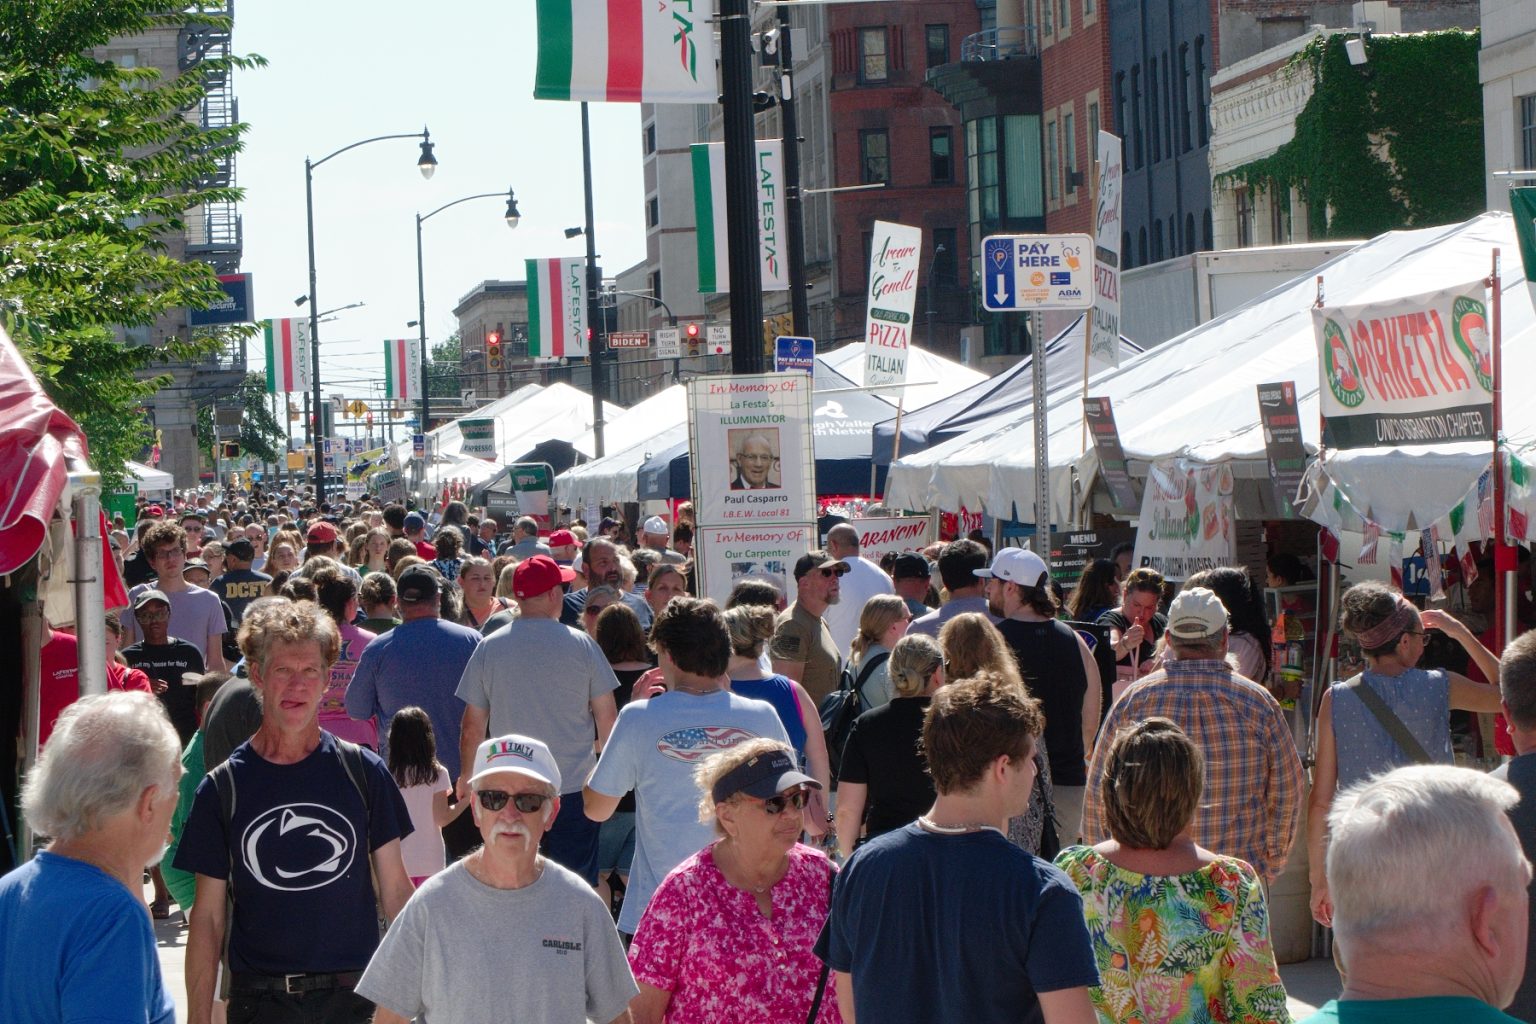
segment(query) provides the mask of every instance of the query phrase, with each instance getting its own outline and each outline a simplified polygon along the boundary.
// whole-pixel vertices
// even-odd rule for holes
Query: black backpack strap
[[[856,679],[852,690],[855,700],[855,706],[862,702],[862,688],[874,671],[889,658],[889,652],[881,652],[868,660],[864,663]]]
[[[829,975],[830,967],[829,963],[823,960],[813,999],[807,1019],[807,1024],[815,1024],[824,997]],[[837,873],[829,858],[828,865],[828,920],[832,911],[831,901]]]
[[[1429,764],[1433,760],[1421,743],[1379,695],[1364,682],[1362,672],[1344,683],[1344,688],[1355,695],[1390,736],[1415,764]]]
[[[336,744],[338,755],[347,774],[363,801],[370,828],[373,808],[371,790],[367,783],[366,770],[366,762],[363,756],[361,747],[356,744],[338,737],[333,737]]]

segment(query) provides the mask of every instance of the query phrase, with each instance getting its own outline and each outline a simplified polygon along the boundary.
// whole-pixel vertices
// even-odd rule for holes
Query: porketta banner
[[[1313,317],[1318,348],[1324,445],[1333,448],[1381,447],[1492,440],[1492,355],[1485,289],[1481,280],[1436,292],[1364,305],[1314,308]]]

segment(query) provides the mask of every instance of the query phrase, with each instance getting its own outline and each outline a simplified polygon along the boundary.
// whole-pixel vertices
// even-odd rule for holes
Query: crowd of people
[[[967,537],[875,562],[846,523],[795,563],[788,594],[768,579],[741,578],[721,604],[696,595],[688,506],[667,519],[500,523],[449,500],[427,514],[375,501],[318,507],[293,491],[193,496],[171,507],[142,503],[134,531],[114,530],[112,548],[131,590],[98,655],[53,627],[43,652],[42,753],[23,794],[26,818],[47,846],[0,882],[0,1020],[173,1020],[175,1007],[159,971],[150,919],[185,915],[188,1018],[191,1022],[488,1020],[673,1022],[1038,1021],[1054,1024],[1291,1020],[1269,932],[1269,888],[1304,841],[1315,920],[1332,929],[1344,990],[1314,1021],[1536,1021],[1536,977],[1525,982],[1536,781],[1536,633],[1495,656],[1466,623],[1370,582],[1345,592],[1340,619],[1367,666],[1322,695],[1313,752],[1293,739],[1256,582],[1241,567],[1210,568],[1176,587],[1117,550],[1063,593],[1035,553]],[[1454,765],[1451,710],[1504,713],[1515,757],[1492,776]],[[1421,665],[1429,630],[1460,646],[1479,678]],[[72,673],[85,656],[108,660],[109,694],[79,698]]]

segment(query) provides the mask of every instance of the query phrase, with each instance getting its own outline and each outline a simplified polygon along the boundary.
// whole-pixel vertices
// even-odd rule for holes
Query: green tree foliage
[[[204,60],[195,72],[166,81],[152,68],[124,68],[91,55],[94,48],[162,26],[227,27],[227,18],[201,13],[197,5],[173,13],[159,0],[10,0],[0,6],[0,319],[55,402],[85,428],[94,462],[110,488],[121,479],[125,461],[138,455],[151,438],[141,407],[144,399],[169,382],[164,376],[140,381],[135,375],[151,366],[214,352],[247,328],[210,329],[159,347],[125,347],[119,342],[121,328],[146,326],[185,307],[205,308],[222,298],[213,269],[201,262],[173,259],[164,239],[183,231],[183,212],[204,203],[238,200],[239,189],[212,186],[220,163],[240,149],[245,124],[211,130],[200,127],[195,113],[205,93],[205,77],[262,65],[260,57]]]
[[[1308,205],[1312,238],[1368,238],[1390,230],[1458,222],[1480,213],[1485,207],[1482,95],[1478,71],[1479,32],[1453,31],[1371,37],[1367,40],[1368,64],[1350,65],[1341,34],[1317,38],[1296,56],[1286,73],[1311,75],[1315,90],[1297,120],[1294,138],[1271,155],[1222,175],[1223,181],[1244,183],[1256,191],[1296,188]]]
[[[443,397],[457,399],[461,396],[460,370],[461,348],[460,333],[456,330],[442,342],[431,346],[427,371],[428,379],[428,395],[433,398]]]
[[[266,378],[264,373],[248,373],[232,394],[218,403],[226,407],[238,406],[243,412],[239,442],[242,456],[248,456],[264,463],[281,463],[285,461],[287,435],[280,420],[273,416],[271,398],[266,389]],[[201,450],[208,453],[216,442],[213,403],[199,406],[197,417],[198,444]],[[280,415],[286,414],[286,396],[279,396]]]

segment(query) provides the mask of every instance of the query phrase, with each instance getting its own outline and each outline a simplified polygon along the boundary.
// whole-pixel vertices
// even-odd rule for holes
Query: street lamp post
[[[947,252],[947,248],[942,244],[938,244],[934,248],[929,268],[927,287],[927,346],[930,352],[934,352],[934,325],[935,313],[934,274],[938,265],[938,257]]]
[[[314,169],[345,152],[371,143],[396,139],[422,139],[417,166],[424,179],[431,179],[438,162],[434,154],[429,132],[425,127],[422,132],[390,134],[362,140],[341,148],[316,161],[305,159],[306,218],[308,258],[312,392],[315,421],[314,426],[315,503],[317,507],[325,500],[325,479],[323,459],[322,402],[318,326],[319,321],[317,297],[313,195],[312,182]]]
[[[415,218],[418,283],[418,305],[419,355],[421,378],[421,419],[420,430],[424,435],[429,431],[430,391],[428,376],[428,358],[425,316],[424,275],[422,233],[422,224],[435,215],[464,202],[486,198],[501,198],[501,193],[492,192],[467,196],[445,204],[424,215],[418,213]],[[504,217],[508,227],[515,229],[521,221],[513,190],[509,188],[506,193],[507,206]]]

